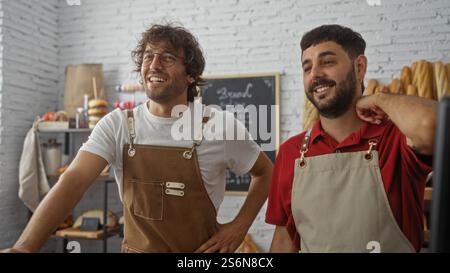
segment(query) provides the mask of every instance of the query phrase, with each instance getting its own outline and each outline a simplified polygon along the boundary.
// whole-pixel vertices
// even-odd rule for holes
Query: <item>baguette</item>
[[[413,85],[417,86],[418,96],[430,99],[434,99],[433,84],[433,75],[431,67],[427,61],[420,61],[417,68],[416,69],[415,77],[413,79]]]
[[[417,67],[419,62],[417,60],[415,63],[414,61],[411,65],[411,74],[412,78],[410,79],[412,79],[411,83],[414,85],[415,85],[414,80],[415,82]]]
[[[431,72],[431,83],[433,94],[433,98],[436,100],[438,100],[437,85],[435,79],[436,72],[434,68],[434,64],[430,62],[429,63],[429,68]]]
[[[410,67],[406,66],[404,66],[401,71],[401,74],[400,79],[402,83],[402,88],[405,93],[406,90],[408,85],[412,84],[412,73]]]
[[[319,120],[319,115],[318,111],[310,101],[305,97],[304,117],[303,130],[305,130],[305,131],[313,127],[317,120]]]
[[[434,64],[434,75],[436,87],[436,99],[440,100],[445,94],[449,94],[450,91],[448,77],[445,65],[441,62],[439,61],[435,63]]]
[[[402,84],[400,80],[395,78],[394,78],[389,85],[389,91],[392,93],[397,93],[395,94],[402,93],[403,93],[402,88]]]
[[[446,65],[447,77],[450,81],[450,63],[449,63],[447,64]]]
[[[368,82],[367,89],[365,93],[365,95],[373,95],[375,92],[375,90],[378,84],[378,81],[375,79],[369,79]]]
[[[375,89],[375,93],[385,93],[389,92],[389,89],[386,87],[382,85],[378,85]]]
[[[406,95],[416,96],[418,95],[417,90],[417,89],[414,85],[410,84],[409,86],[408,84],[406,91]]]
[[[423,67],[425,61],[423,60],[419,60],[421,61],[414,62],[411,67],[412,67],[412,73],[413,77],[412,80],[412,84],[417,87],[418,87],[418,84],[420,76],[420,71],[422,71]]]

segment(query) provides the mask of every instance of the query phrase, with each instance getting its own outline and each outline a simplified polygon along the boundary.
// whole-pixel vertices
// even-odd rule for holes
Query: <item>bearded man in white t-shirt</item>
[[[122,252],[234,252],[242,242],[248,230],[266,199],[273,166],[267,156],[251,138],[243,125],[232,116],[221,111],[203,111],[200,119],[193,118],[196,109],[204,107],[193,99],[197,94],[197,87],[205,83],[201,76],[205,65],[203,54],[195,37],[183,27],[168,25],[152,25],[143,35],[132,55],[149,100],[132,110],[116,110],[101,119],[68,168],[39,206],[19,239],[10,251],[37,252],[50,235],[65,218],[108,164],[112,165],[123,205],[124,217],[124,238],[122,246]],[[239,175],[250,172],[252,179],[246,200],[234,220],[225,224],[219,224],[216,219],[216,213],[224,197],[226,168]],[[173,126],[183,118],[191,117],[192,128],[188,128],[190,138],[174,136]],[[227,129],[244,132],[244,140],[225,139]],[[211,118],[225,120],[223,128],[209,130]]]

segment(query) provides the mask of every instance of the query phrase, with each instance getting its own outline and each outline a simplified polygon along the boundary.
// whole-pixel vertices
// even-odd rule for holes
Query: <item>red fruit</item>
[[[43,115],[42,119],[45,121],[54,121],[56,116],[55,117],[55,112],[47,112]]]

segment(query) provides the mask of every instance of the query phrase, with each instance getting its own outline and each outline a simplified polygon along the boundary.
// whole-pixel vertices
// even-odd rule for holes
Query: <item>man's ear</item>
[[[195,79],[190,75],[189,74],[187,79],[190,85],[191,84],[196,81],[195,80]]]
[[[359,83],[363,81],[367,70],[367,59],[365,55],[360,55],[356,58],[355,63],[355,69],[357,77],[357,80]]]

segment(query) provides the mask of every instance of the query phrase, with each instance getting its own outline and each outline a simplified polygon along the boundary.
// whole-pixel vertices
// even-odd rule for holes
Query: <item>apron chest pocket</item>
[[[131,180],[132,188],[133,192],[132,199],[132,204],[131,209],[134,215],[150,220],[163,220],[163,191],[164,183],[162,182],[147,180]]]

